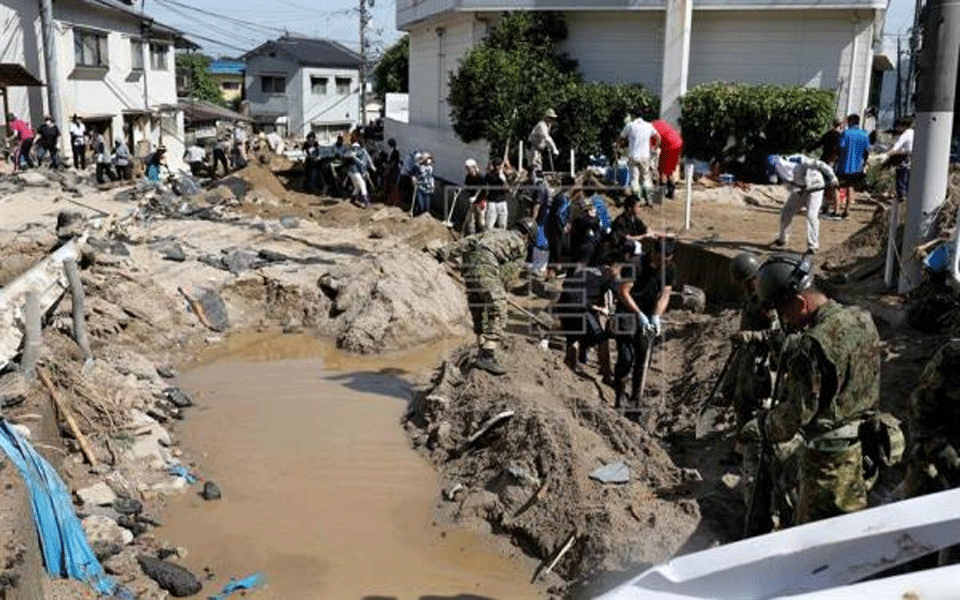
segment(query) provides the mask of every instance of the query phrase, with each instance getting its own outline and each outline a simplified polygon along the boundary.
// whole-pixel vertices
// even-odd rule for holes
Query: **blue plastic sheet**
[[[16,466],[29,490],[34,520],[39,536],[45,567],[52,577],[67,577],[89,583],[99,594],[122,598],[125,591],[121,589],[106,575],[88,543],[80,522],[75,513],[69,491],[50,464],[4,420],[0,419],[0,448]]]
[[[212,596],[209,600],[225,600],[228,596],[237,591],[253,589],[262,585],[267,581],[261,572],[257,572],[240,580],[232,580],[224,586],[220,594],[216,596]]]

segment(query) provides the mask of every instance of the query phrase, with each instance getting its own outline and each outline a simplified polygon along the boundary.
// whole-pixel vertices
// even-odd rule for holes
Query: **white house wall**
[[[247,99],[250,104],[251,115],[255,118],[259,115],[287,115],[290,100],[289,96],[296,93],[296,87],[292,82],[294,76],[299,68],[294,62],[279,52],[275,58],[267,55],[256,55],[248,58],[246,77]],[[261,85],[261,76],[283,76],[286,80],[285,93],[263,93]]]
[[[353,69],[334,69],[311,67],[305,67],[301,70],[302,76],[301,88],[303,100],[299,117],[296,121],[291,114],[291,127],[304,136],[313,126],[322,127],[341,124],[350,125],[360,122],[359,70]],[[311,80],[314,76],[327,78],[327,94],[322,95],[313,95]],[[336,94],[336,78],[350,78],[350,93],[345,95]]]
[[[757,11],[717,11],[695,10],[693,14],[688,89],[703,83],[718,81],[808,86],[838,91],[837,114],[847,114],[847,91],[853,89],[851,111],[860,112],[866,105],[866,83],[869,77],[872,57],[872,16],[865,11],[793,11],[779,10]],[[850,59],[853,54],[855,36],[858,40],[852,83]]]
[[[611,83],[640,83],[654,93],[659,95],[661,85],[664,36],[664,11],[651,11],[633,11],[620,13],[604,12],[572,12],[565,14],[570,36],[559,48],[578,61],[581,72],[587,80]]]
[[[447,101],[450,75],[458,69],[461,60],[486,33],[486,24],[475,19],[473,14],[458,14],[410,32],[410,123],[445,127],[449,126],[449,109]]]

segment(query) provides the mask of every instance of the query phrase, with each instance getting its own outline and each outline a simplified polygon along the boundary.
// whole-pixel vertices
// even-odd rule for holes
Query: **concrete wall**
[[[115,136],[123,131],[125,111],[144,111],[144,84],[148,90],[146,104],[152,112],[162,105],[175,105],[176,95],[173,48],[170,39],[156,39],[155,42],[169,45],[166,70],[151,69],[148,44],[144,45],[143,72],[132,71],[131,39],[141,39],[139,19],[108,9],[101,9],[73,0],[60,0],[54,7],[54,33],[61,107],[64,122],[58,124],[63,134],[61,141],[64,150],[69,117],[75,113],[85,117],[105,117],[109,119],[111,133]],[[37,2],[30,0],[14,0],[0,6],[0,62],[21,63],[44,83],[48,80],[43,60],[43,49]],[[84,28],[106,33],[108,69],[100,71],[77,68],[74,49],[74,31]],[[32,124],[39,124],[49,111],[46,88],[10,88],[11,111],[30,118]],[[182,166],[183,141],[182,114],[172,110],[166,119],[180,124],[178,129],[169,129],[163,133],[163,143],[167,145],[171,168]],[[153,118],[147,131],[134,130],[134,141],[147,138],[157,142],[161,134],[161,118]]]
[[[345,129],[360,121],[359,71],[355,69],[334,69],[311,67],[306,67],[301,70],[302,76],[300,87],[300,93],[303,100],[298,118],[290,117],[291,131],[296,131],[298,135],[305,136],[312,126],[342,125]],[[318,95],[313,93],[311,80],[318,77],[327,78],[326,94]],[[350,79],[349,94],[337,94],[336,78]]]
[[[420,149],[430,152],[434,158],[434,170],[435,176],[451,182],[462,183],[464,175],[464,161],[468,158],[473,158],[483,166],[490,157],[486,141],[479,141],[464,145],[451,130],[438,128],[434,126],[402,122],[387,118],[384,121],[384,139],[394,138],[397,142],[397,147],[404,159],[413,150]]]
[[[247,59],[247,68],[245,80],[246,92],[246,98],[250,105],[250,113],[252,118],[265,115],[288,115],[291,104],[297,99],[298,91],[292,80],[299,69],[298,65],[281,53],[277,53],[274,58],[264,54],[252,56]],[[261,80],[262,76],[283,76],[286,80],[285,91],[281,93],[266,93],[262,91]]]

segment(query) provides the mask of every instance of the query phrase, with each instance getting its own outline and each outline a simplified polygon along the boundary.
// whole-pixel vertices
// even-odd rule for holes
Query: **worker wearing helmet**
[[[494,375],[504,375],[507,369],[497,360],[497,352],[502,339],[507,317],[507,286],[519,274],[530,244],[535,240],[537,229],[535,221],[528,217],[518,222],[516,230],[504,230],[496,229],[466,237],[441,249],[438,253],[440,260],[456,262],[459,258],[475,335],[478,336],[478,357],[474,365]]]
[[[789,441],[799,434],[802,440],[799,451],[799,498],[794,517],[795,525],[863,509],[867,504],[867,490],[863,468],[863,452],[859,438],[859,426],[866,412],[876,408],[879,394],[880,351],[878,332],[869,313],[858,307],[845,307],[827,297],[813,285],[812,255],[775,255],[763,263],[756,276],[756,288],[759,300],[765,305],[774,308],[784,326],[799,331],[799,336],[781,358],[772,408],[744,426],[744,433],[758,436],[763,444],[776,444]]]

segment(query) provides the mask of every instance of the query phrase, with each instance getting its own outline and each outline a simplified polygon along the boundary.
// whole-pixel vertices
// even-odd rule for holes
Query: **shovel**
[[[719,411],[712,403],[724,380],[731,365],[739,352],[739,347],[730,353],[711,392],[697,418],[695,425],[695,433],[696,439],[700,439],[709,433],[716,421]]]
[[[442,224],[449,228],[453,228],[452,216],[456,207],[456,204],[463,190],[462,188],[457,191],[451,204],[451,206],[446,219]]]

